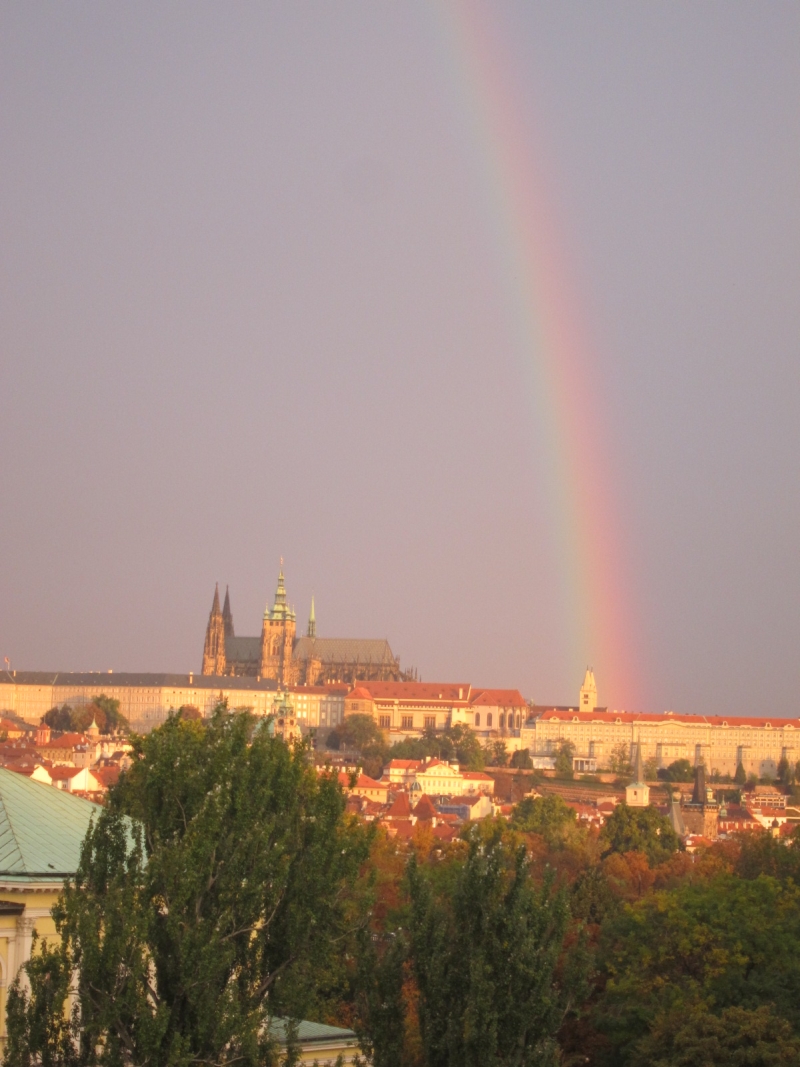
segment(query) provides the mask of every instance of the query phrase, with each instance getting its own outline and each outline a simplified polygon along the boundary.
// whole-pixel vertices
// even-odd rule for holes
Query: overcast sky
[[[256,634],[283,555],[288,592],[304,630],[312,592],[321,636],[380,636],[425,679],[514,687],[538,701],[574,702],[587,662],[594,666],[602,702],[634,710],[795,714],[800,686],[800,4],[492,4],[485,7],[517,91],[518,119],[551,189],[576,312],[582,316],[619,533],[626,545],[618,581],[629,590],[633,691],[569,637],[553,514],[541,486],[540,431],[509,298],[486,176],[488,162],[458,78],[458,45],[432,3],[139,4],[2,4],[0,27],[0,653],[19,669],[197,671],[215,581],[230,585],[236,632]]]

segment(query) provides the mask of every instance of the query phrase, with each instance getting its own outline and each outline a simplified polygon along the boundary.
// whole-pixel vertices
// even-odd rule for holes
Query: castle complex
[[[287,601],[284,576],[281,567],[273,605],[264,611],[261,636],[239,636],[235,634],[228,590],[221,610],[218,587],[215,591],[206,632],[202,663],[202,675],[252,677],[261,680],[274,680],[281,686],[352,683],[359,679],[374,681],[398,681],[413,677],[411,672],[404,674],[387,641],[382,639],[317,638],[313,597],[305,638],[296,635],[296,613]]]

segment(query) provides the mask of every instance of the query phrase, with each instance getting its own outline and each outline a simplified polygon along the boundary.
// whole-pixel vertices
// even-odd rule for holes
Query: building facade
[[[226,589],[224,605],[220,610],[218,587],[215,591],[206,631],[202,661],[202,674],[271,679],[281,686],[353,683],[358,679],[395,680],[412,676],[412,672],[403,672],[387,641],[383,639],[323,638],[317,636],[313,597],[306,635],[298,637],[296,612],[288,602],[283,572],[281,567],[273,605],[265,610],[260,637],[236,636],[234,629],[229,593]]]
[[[521,735],[528,712],[528,705],[518,690],[478,689],[467,683],[447,683],[360,681],[346,697],[345,714],[366,714],[373,717],[381,729],[388,732],[392,741],[421,735],[428,730],[440,731],[459,724],[467,726],[483,740],[504,740],[511,751],[522,746]]]
[[[613,755],[623,749],[630,760],[640,745],[643,761],[654,759],[658,768],[666,767],[678,759],[686,759],[694,766],[702,763],[710,774],[735,775],[739,763],[748,775],[775,777],[782,757],[795,765],[800,758],[800,720],[772,716],[759,718],[692,715],[666,712],[660,714],[614,711],[597,707],[586,713],[580,705],[573,707],[532,707],[532,716],[522,730],[522,741],[535,759],[555,756],[564,740],[574,745],[575,760],[591,761],[600,770],[609,768]]]
[[[32,724],[38,724],[50,708],[63,706],[80,707],[88,705],[99,696],[106,696],[120,701],[120,711],[137,732],[146,732],[164,721],[170,712],[186,706],[195,708],[206,718],[218,703],[226,700],[230,709],[247,708],[259,715],[271,715],[278,688],[276,680],[266,679],[169,674],[35,672],[7,671],[0,674],[0,713],[9,712]],[[298,721],[302,727],[334,726],[343,721],[347,685],[288,686]]]

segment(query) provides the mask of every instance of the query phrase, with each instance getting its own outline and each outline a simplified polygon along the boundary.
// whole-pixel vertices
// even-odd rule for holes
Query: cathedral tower
[[[296,615],[287,603],[282,561],[273,607],[265,610],[262,627],[261,652],[261,677],[277,680],[281,686],[296,684],[296,673],[292,658],[296,631]]]
[[[206,675],[224,675],[226,671],[225,632],[225,623],[219,602],[218,586],[215,586],[215,591],[206,632],[201,674]],[[226,597],[226,606],[230,607]]]
[[[311,601],[311,605],[306,636],[313,639],[316,638],[316,625],[315,612],[314,597],[312,596]]]

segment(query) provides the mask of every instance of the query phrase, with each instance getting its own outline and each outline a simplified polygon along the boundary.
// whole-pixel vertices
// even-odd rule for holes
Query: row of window
[[[515,718],[513,712],[508,712],[507,725],[509,729],[515,729]],[[486,727],[490,729],[493,725],[493,714],[489,711],[486,716]],[[506,718],[505,713],[499,713],[499,728],[504,728],[506,724]],[[481,727],[481,712],[475,712],[475,727]],[[516,729],[521,729],[521,714],[516,714]]]

